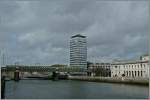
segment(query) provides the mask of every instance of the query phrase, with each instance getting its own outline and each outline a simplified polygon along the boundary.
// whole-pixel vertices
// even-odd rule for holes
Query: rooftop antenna
[[[7,56],[6,58],[7,54],[7,53],[5,49],[1,49],[3,50],[0,50],[0,56],[1,62],[0,60],[1,64],[1,67],[5,67],[6,66]]]
[[[2,57],[2,64],[4,68],[5,65],[5,54],[3,52]]]
[[[0,51],[0,58],[1,68],[2,66],[2,58],[1,53],[2,55],[1,49]]]

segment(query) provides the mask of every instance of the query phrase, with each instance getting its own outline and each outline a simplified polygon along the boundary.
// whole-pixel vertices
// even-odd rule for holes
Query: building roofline
[[[87,37],[80,34],[76,34],[78,35],[71,36],[71,38],[80,37],[85,38]]]
[[[129,64],[142,63],[149,63],[149,61],[130,61],[126,62],[113,62],[112,65],[121,64]]]
[[[144,54],[142,55],[140,56],[142,57],[149,56],[149,54]]]

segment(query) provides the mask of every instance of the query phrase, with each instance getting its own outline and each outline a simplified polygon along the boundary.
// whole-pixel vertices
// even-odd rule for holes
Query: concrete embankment
[[[68,79],[70,80],[74,80],[87,81],[100,82],[115,83],[131,84],[144,85],[149,85],[149,80],[147,79],[140,79],[136,78],[138,79],[134,78],[135,79],[131,78],[133,79],[129,78],[118,78],[104,77],[98,77],[84,76],[69,76]]]

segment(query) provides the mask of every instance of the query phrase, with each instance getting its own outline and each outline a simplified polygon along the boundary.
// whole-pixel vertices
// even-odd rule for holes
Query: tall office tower
[[[85,67],[86,69],[87,65],[87,49],[86,36],[83,36],[79,34],[76,35],[71,37],[70,44],[70,66],[81,67]]]

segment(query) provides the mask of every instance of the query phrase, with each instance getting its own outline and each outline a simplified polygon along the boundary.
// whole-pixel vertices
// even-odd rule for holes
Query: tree
[[[53,64],[55,65],[51,65],[51,67],[64,67],[68,65],[57,64]]]

